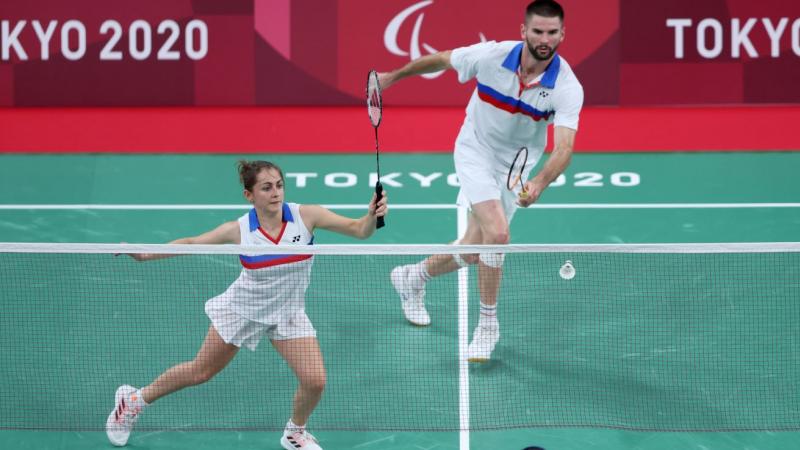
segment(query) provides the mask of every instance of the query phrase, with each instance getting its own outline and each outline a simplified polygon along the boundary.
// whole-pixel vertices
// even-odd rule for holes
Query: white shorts
[[[256,322],[241,316],[231,309],[227,299],[223,296],[218,296],[207,301],[205,305],[205,311],[217,332],[226,343],[255,350],[261,339],[265,335],[271,340],[287,340],[308,337],[316,337],[316,331],[303,309],[288,310],[285,315],[276,315],[277,319],[272,323],[264,323]]]
[[[470,140],[459,137],[456,143],[454,155],[454,163],[460,186],[457,202],[459,206],[470,208],[474,204],[489,200],[499,200],[502,206],[509,225],[518,207],[517,200],[522,187],[520,182],[511,192],[507,187],[508,167],[505,167],[487,151],[479,148],[475,143]],[[524,171],[522,179],[526,181],[533,166],[528,166]]]

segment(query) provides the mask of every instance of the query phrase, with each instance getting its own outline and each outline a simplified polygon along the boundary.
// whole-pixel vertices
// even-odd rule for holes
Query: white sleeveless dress
[[[239,256],[243,269],[236,281],[223,293],[207,301],[205,310],[215,328],[225,342],[254,350],[263,335],[273,340],[282,340],[316,336],[316,332],[304,311],[305,293],[309,284],[313,259],[312,255],[274,255]],[[254,208],[238,219],[242,246],[300,246],[313,245],[313,236],[303,222],[299,212],[299,205],[294,203],[283,203],[283,226],[278,236],[269,236],[260,224]]]

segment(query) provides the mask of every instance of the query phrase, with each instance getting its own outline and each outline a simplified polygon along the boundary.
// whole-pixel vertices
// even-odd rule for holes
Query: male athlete
[[[454,163],[461,187],[458,197],[458,204],[471,208],[467,230],[459,244],[507,244],[509,240],[509,224],[518,206],[526,207],[536,201],[551,182],[563,172],[570,162],[583,99],[583,89],[567,62],[555,51],[564,39],[564,10],[555,0],[535,0],[527,6],[524,23],[520,27],[522,41],[487,42],[424,56],[395,71],[379,74],[379,82],[384,90],[405,77],[449,69],[455,70],[461,83],[475,78],[478,84],[467,106],[465,119],[455,144]],[[503,253],[482,253],[478,255],[433,255],[416,264],[395,267],[390,278],[401,299],[405,318],[415,325],[424,326],[431,322],[424,305],[425,283],[432,278],[477,262],[481,304],[479,322],[468,350],[468,361],[483,362],[488,361],[500,336],[496,307],[504,257]],[[517,152],[523,145],[531,151],[523,175],[524,185],[509,192],[506,186],[508,170]],[[554,123],[555,146],[549,159],[539,173],[529,180],[530,172],[545,150],[549,123]]]

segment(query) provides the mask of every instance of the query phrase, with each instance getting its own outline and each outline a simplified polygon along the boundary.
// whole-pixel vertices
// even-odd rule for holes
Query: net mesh
[[[306,311],[316,329],[327,371],[327,386],[310,422],[314,430],[458,430],[466,413],[470,430],[522,427],[597,427],[661,431],[800,430],[800,326],[800,244],[765,247],[559,247],[511,246],[479,250],[507,251],[498,309],[501,338],[488,364],[471,364],[464,380],[459,353],[459,321],[466,321],[470,337],[478,319],[478,291],[475,267],[467,269],[467,281],[453,273],[433,279],[426,285],[426,302],[433,324],[416,328],[405,321],[388,273],[397,265],[415,263],[428,253],[475,252],[477,247],[320,246],[315,252],[311,279],[306,296]],[[203,303],[225,291],[242,270],[236,255],[248,249],[225,246],[213,250],[159,246],[0,246],[2,311],[0,323],[0,429],[101,430],[114,403],[114,392],[119,384],[147,385],[166,369],[194,357],[209,327]],[[143,413],[136,429],[239,430],[281,430],[290,414],[297,379],[265,338],[254,353],[243,349],[229,366],[211,381],[162,398]],[[189,253],[181,257],[141,263],[112,253],[141,251]],[[567,281],[558,274],[566,259],[571,261],[576,275]],[[467,302],[469,315],[459,316],[458,301]],[[468,382],[467,412],[459,388]],[[297,247],[274,251],[297,252]]]

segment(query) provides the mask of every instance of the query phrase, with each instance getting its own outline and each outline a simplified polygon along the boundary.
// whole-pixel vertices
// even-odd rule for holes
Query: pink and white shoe
[[[287,450],[322,450],[316,438],[304,429],[292,431],[288,430],[285,430],[280,442],[283,448]]]
[[[115,446],[125,446],[142,409],[144,401],[136,395],[137,389],[129,385],[123,385],[118,388],[115,394],[115,405],[107,420],[106,427],[106,431],[109,441]]]

